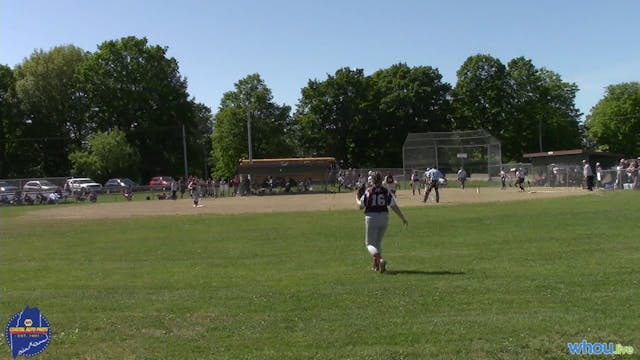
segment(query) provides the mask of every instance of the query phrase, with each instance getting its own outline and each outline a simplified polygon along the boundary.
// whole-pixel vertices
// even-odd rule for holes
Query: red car
[[[149,181],[148,185],[152,187],[159,187],[165,189],[170,187],[170,184],[175,180],[170,176],[155,176]]]

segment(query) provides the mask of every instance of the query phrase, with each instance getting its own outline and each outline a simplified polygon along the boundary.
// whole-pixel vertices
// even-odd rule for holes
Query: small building
[[[530,153],[524,154],[523,157],[530,159],[533,167],[547,166],[552,164],[563,165],[581,165],[583,160],[587,160],[593,168],[597,162],[604,168],[608,168],[615,167],[616,165],[623,156],[619,154],[581,149],[575,149],[573,150],[565,150]]]
[[[312,158],[281,158],[241,160],[239,164],[238,175],[250,182],[251,190],[255,190],[276,187],[285,187],[285,192],[289,192],[293,189],[303,189],[308,192],[311,185],[315,186],[316,191],[320,190],[326,192],[330,184],[335,184],[339,168],[335,157],[314,157]],[[268,183],[271,178],[271,185]]]
[[[565,150],[530,153],[524,154],[523,157],[530,160],[532,170],[530,174],[537,185],[558,186],[580,186],[583,180],[582,161],[585,160],[590,164],[595,174],[597,163],[603,169],[613,169],[618,163],[623,156],[619,154],[598,151],[579,149]]]

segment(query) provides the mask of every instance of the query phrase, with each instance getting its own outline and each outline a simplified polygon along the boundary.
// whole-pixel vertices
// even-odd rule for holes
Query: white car
[[[73,192],[83,192],[81,191],[89,192],[93,191],[100,192],[102,189],[102,185],[96,182],[89,178],[72,178],[67,180],[67,184],[65,187],[66,190],[67,188]]]

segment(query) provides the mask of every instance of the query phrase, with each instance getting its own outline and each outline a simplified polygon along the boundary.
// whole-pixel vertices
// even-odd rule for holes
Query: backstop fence
[[[455,174],[462,166],[470,176],[490,178],[498,176],[501,165],[501,144],[496,138],[483,129],[478,130],[447,132],[409,133],[403,146],[403,167],[405,175],[414,171],[423,172],[427,168],[435,167],[444,173]]]

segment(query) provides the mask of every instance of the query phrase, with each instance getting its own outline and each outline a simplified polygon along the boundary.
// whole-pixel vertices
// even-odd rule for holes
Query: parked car
[[[135,182],[128,178],[112,178],[105,183],[103,188],[108,191],[113,192],[119,192],[124,189],[132,189],[138,186]]]
[[[61,191],[60,187],[54,184],[47,180],[33,180],[25,183],[23,187],[23,192],[57,192]]]
[[[170,184],[174,181],[176,181],[170,176],[155,176],[149,181],[148,185],[153,188],[161,188],[165,190],[169,188],[170,188]]]
[[[67,181],[67,186],[64,186],[73,192],[92,192],[90,191],[100,192],[102,189],[102,185],[89,178],[72,178]]]
[[[0,181],[0,193],[15,193],[18,189],[18,187],[12,185],[5,181]]]

